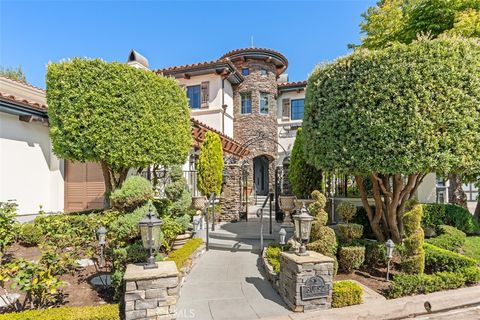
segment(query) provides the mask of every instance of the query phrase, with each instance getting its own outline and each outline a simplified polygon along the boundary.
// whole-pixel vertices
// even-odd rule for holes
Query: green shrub
[[[357,212],[355,216],[352,221],[354,223],[359,224],[363,226],[363,233],[362,238],[373,239],[375,239],[375,236],[371,228],[370,222],[369,222],[367,213],[364,207],[362,205],[361,207],[357,207]],[[372,206],[371,205],[372,212],[374,212],[376,207]]]
[[[346,273],[352,273],[354,269],[358,269],[363,263],[365,259],[365,247],[359,246],[352,246],[348,247],[341,247],[339,254],[339,268]]]
[[[323,193],[318,190],[313,190],[311,194],[313,201],[314,199],[316,203],[318,203],[321,208],[325,208],[327,202],[327,198],[326,197]]]
[[[480,282],[480,268],[475,266],[470,266],[472,267],[465,267],[459,270],[459,271],[463,276],[465,279],[465,283],[469,285],[474,284],[476,284]]]
[[[464,245],[466,241],[466,234],[459,230],[454,227],[446,225],[441,225],[437,227],[437,233],[440,235],[434,238],[428,239],[427,238],[426,242],[436,246],[444,249],[458,252]]]
[[[173,215],[182,215],[186,214],[188,210],[191,205],[191,194],[188,190],[187,186],[187,182],[183,174],[182,167],[177,165],[169,168],[168,173],[170,178],[170,182],[165,186],[165,195],[170,202],[168,209],[169,213]]]
[[[363,226],[358,224],[339,224],[337,226],[342,239],[349,243],[354,240],[359,239],[362,237],[363,233]]]
[[[452,204],[424,204],[424,216],[421,223],[426,227],[434,227],[441,225],[450,225],[468,234],[479,233],[480,229],[479,225],[470,212],[466,209],[460,206]]]
[[[199,191],[205,196],[209,197],[211,193],[215,193],[218,197],[221,193],[221,190],[223,178],[223,174],[222,174],[224,166],[223,153],[221,140],[219,135],[212,131],[209,131],[205,134],[205,138],[200,147],[200,153],[197,165],[197,186]]]
[[[131,242],[131,241],[140,237],[140,233],[139,229],[138,224],[142,218],[146,216],[150,208],[148,204],[134,210],[132,213],[128,213],[120,216],[117,219],[113,220],[109,227],[107,228],[108,232],[108,238],[117,244],[117,246],[124,246],[126,242]],[[156,209],[152,205],[151,209],[156,215]]]
[[[462,268],[476,266],[476,260],[462,255],[458,253],[443,249],[427,243],[424,244],[425,254],[425,267],[429,272],[450,271],[454,272]]]
[[[421,221],[423,213],[423,207],[420,205],[414,205],[412,209],[404,214],[403,221],[405,232],[404,246],[405,248],[401,262],[402,271],[409,274],[422,274],[425,269],[425,253],[423,249],[424,236],[424,232],[421,226]]]
[[[169,252],[174,241],[178,235],[183,233],[185,229],[183,224],[182,226],[182,219],[178,220],[175,218],[170,216],[166,216],[163,218],[162,233],[162,244],[167,252]]]
[[[343,201],[345,202],[340,203],[336,210],[339,215],[340,213],[341,218],[347,223],[354,218],[355,215],[357,210],[356,206],[352,203],[347,201]]]
[[[362,303],[363,290],[360,285],[352,281],[346,280],[342,281],[337,281],[333,283],[332,307],[337,308],[354,305]]]
[[[356,240],[352,243],[357,246],[365,246],[365,260],[363,265],[368,268],[373,268],[386,266],[388,260],[386,256],[386,249],[385,244],[379,242],[374,240]]]
[[[275,245],[270,245],[266,248],[266,252],[265,255],[268,262],[272,267],[273,268],[275,273],[279,274],[280,272],[280,257],[281,249],[279,246]]]
[[[63,307],[39,310],[30,310],[16,313],[0,314],[0,320],[120,320],[118,305],[112,304],[107,305],[74,307]]]
[[[139,207],[145,204],[145,202],[153,198],[153,189],[151,183],[146,179],[142,177],[138,176],[132,176],[127,178],[120,188],[117,189],[110,194],[110,201],[113,208],[120,210],[129,211]]]
[[[168,255],[168,260],[173,261],[175,262],[178,269],[179,270],[180,270],[193,252],[202,245],[203,241],[202,239],[198,238],[194,238],[187,241],[184,246],[176,250],[175,250]]]
[[[43,235],[42,230],[37,226],[33,223],[26,223],[21,226],[19,238],[23,244],[30,246],[34,246],[40,243],[42,239]]]
[[[435,274],[437,276],[441,278],[443,283],[442,289],[455,289],[461,287],[465,285],[465,278],[461,272],[449,272],[445,271],[443,272],[439,272]]]
[[[307,244],[307,249],[317,252],[330,257],[334,257],[337,251],[337,242],[335,233],[333,229],[329,227],[323,226],[319,226],[314,224],[315,228],[312,225],[312,233],[311,237],[313,241]],[[316,231],[313,234],[313,228]]]
[[[17,214],[16,210],[17,204],[11,201],[5,202],[0,202],[0,235],[1,233],[0,240],[0,259],[14,239],[17,231],[15,219]]]

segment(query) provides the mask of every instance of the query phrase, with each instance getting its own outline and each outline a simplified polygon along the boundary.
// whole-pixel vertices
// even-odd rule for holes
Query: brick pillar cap
[[[334,259],[313,251],[307,251],[309,255],[307,256],[300,256],[295,253],[287,252],[283,252],[282,251],[281,256],[288,260],[291,260],[297,264],[301,264],[312,263],[316,264],[317,263],[333,263]]]

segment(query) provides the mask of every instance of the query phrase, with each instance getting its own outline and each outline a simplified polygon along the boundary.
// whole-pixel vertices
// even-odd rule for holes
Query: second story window
[[[251,93],[242,93],[241,96],[241,113],[244,114],[248,114],[252,112],[252,106]]]
[[[260,113],[263,114],[268,114],[268,93],[261,92],[260,94],[259,109]]]
[[[196,85],[194,86],[187,86],[187,96],[189,100],[189,102],[190,108],[195,109],[199,109],[201,106],[201,87],[200,85]]]
[[[304,110],[304,99],[294,99],[296,100],[291,100],[291,120],[303,120]]]
[[[249,74],[249,68],[242,68],[242,75],[244,76],[248,76]]]

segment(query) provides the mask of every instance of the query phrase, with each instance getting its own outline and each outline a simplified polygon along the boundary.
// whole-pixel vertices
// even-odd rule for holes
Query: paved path
[[[250,252],[237,252],[210,250],[204,254],[188,276],[181,290],[181,294],[177,307],[177,319],[187,319],[214,320],[255,319],[286,315],[291,313],[284,305],[281,298],[276,292],[268,281],[263,277],[258,255]]]

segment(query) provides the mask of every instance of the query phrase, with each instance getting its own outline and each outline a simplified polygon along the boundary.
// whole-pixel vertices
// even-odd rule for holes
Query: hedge
[[[450,225],[468,234],[480,233],[480,226],[468,210],[460,206],[452,204],[423,204],[424,212],[422,223],[424,227],[436,227],[440,225]]]
[[[203,240],[199,238],[195,238],[189,240],[180,248],[176,250],[172,251],[168,257],[168,260],[173,261],[175,262],[178,269],[180,270],[188,259],[191,254],[203,243]]]
[[[346,273],[352,273],[354,269],[358,269],[364,262],[365,258],[365,247],[359,246],[349,246],[345,247],[341,247],[339,254],[339,268]]]
[[[466,234],[454,227],[446,225],[441,225],[437,227],[437,231],[440,235],[434,238],[428,239],[427,238],[426,242],[441,248],[448,250],[454,251],[458,251],[464,246],[466,239]]]
[[[0,320],[120,320],[118,304],[109,304],[107,305],[76,307],[62,307],[47,309],[35,310],[31,310],[15,313],[9,313],[0,315]]]
[[[342,281],[338,281],[333,283],[332,308],[338,308],[352,305],[361,304],[362,302],[363,291],[362,287],[358,284],[352,281],[346,280]]]
[[[471,267],[476,266],[477,262],[473,259],[462,255],[458,253],[443,249],[435,246],[431,244],[425,243],[423,247],[425,251],[425,269],[431,272],[450,271],[454,272],[462,268],[467,267]]]

